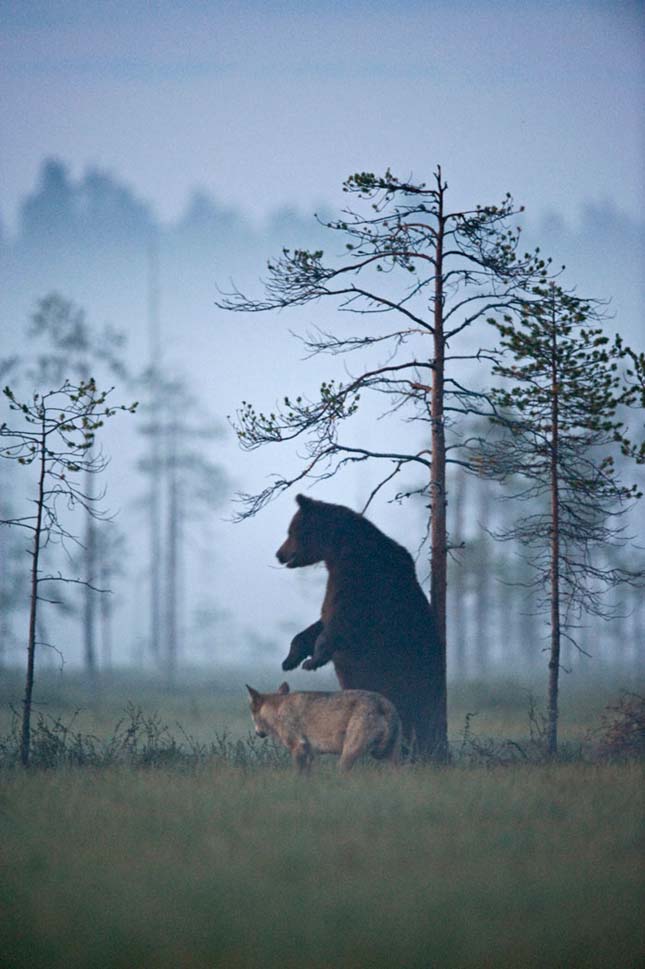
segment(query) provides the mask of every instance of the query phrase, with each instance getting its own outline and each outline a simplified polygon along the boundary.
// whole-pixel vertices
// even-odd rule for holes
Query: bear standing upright
[[[294,637],[289,654],[282,664],[283,670],[290,670],[303,663],[302,669],[315,670],[332,660],[341,688],[377,691],[392,701],[398,710],[406,738],[415,738],[418,751],[423,757],[432,752],[443,692],[445,674],[435,636],[430,605],[416,577],[413,559],[407,550],[384,534],[367,519],[348,508],[299,495],[295,498],[299,507],[289,526],[287,538],[276,554],[279,561],[288,568],[296,568],[324,561],[328,570],[328,580],[320,619]]]

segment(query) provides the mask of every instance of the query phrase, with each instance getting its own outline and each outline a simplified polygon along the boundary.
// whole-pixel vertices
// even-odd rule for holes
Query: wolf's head
[[[283,682],[278,689],[276,694],[263,694],[247,684],[246,687],[248,692],[252,718],[254,723],[256,735],[261,738],[265,738],[268,734],[272,732],[272,723],[274,706],[271,702],[267,703],[266,701],[273,697],[284,695],[289,693],[289,687],[287,683]]]

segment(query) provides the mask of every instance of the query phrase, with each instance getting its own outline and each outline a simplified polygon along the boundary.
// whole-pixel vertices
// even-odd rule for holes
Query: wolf
[[[248,685],[251,711],[256,734],[261,737],[271,735],[290,750],[293,763],[299,772],[308,772],[315,753],[331,753],[340,755],[339,771],[348,771],[363,754],[368,753],[378,759],[397,765],[400,761],[402,730],[400,718],[393,704],[379,693],[363,690],[347,690],[340,692],[324,692],[302,691],[291,693],[286,682],[281,685],[276,693],[263,694]]]

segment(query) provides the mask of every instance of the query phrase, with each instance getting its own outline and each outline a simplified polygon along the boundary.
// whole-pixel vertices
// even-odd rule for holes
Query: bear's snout
[[[276,553],[276,557],[280,563],[288,567],[295,558],[296,553],[292,551],[288,548],[286,543],[280,547]]]

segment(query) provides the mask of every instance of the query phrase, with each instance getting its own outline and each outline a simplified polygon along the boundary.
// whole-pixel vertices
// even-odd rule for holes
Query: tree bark
[[[551,642],[549,666],[548,705],[548,723],[547,746],[548,754],[553,757],[557,754],[558,740],[558,721],[559,711],[558,702],[561,640],[559,588],[560,578],[559,488],[558,483],[558,425],[559,417],[558,406],[559,390],[558,381],[556,321],[554,315],[551,351],[552,392],[551,405],[550,490],[551,516],[551,557],[550,580],[551,606],[550,620],[551,624]]]
[[[490,523],[490,510],[491,496],[486,481],[480,481],[478,508],[478,517],[481,534],[477,540],[476,573],[473,577],[474,601],[474,621],[473,640],[476,675],[483,680],[490,671],[490,632],[492,607],[491,582],[492,554],[489,545],[487,529]]]
[[[111,591],[101,592],[100,609],[101,631],[101,651],[102,665],[105,670],[110,670],[112,666],[112,604]],[[111,570],[108,564],[104,559],[100,571],[100,583],[102,589],[109,590],[112,582]],[[110,549],[104,549],[104,555],[111,555]]]
[[[151,470],[149,503],[150,553],[150,619],[149,648],[152,656],[159,662],[161,646],[161,557],[162,553],[161,528],[161,499],[164,474],[161,419],[162,406],[160,387],[161,343],[159,273],[159,261],[158,242],[156,237],[151,240],[148,251],[148,328],[151,381],[151,403],[152,425],[150,443]]]
[[[86,511],[85,546],[84,552],[85,564],[85,578],[83,624],[84,654],[86,671],[92,684],[96,676],[95,614],[95,591],[90,587],[95,585],[96,573],[96,526],[91,513]],[[92,473],[87,471],[85,490],[89,500],[93,500],[94,492],[94,485]]]
[[[167,539],[165,632],[166,636],[166,674],[169,685],[173,685],[176,674],[178,647],[177,618],[178,584],[179,506],[178,472],[176,457],[176,430],[171,427],[171,438],[169,452],[168,475],[168,506]]]
[[[46,473],[46,440],[45,415],[43,411],[40,445],[40,468],[37,499],[37,513],[34,533],[32,557],[29,625],[27,655],[27,666],[23,710],[20,754],[22,766],[28,767],[30,756],[31,715],[34,678],[37,618],[38,590],[39,580],[38,576],[41,545],[44,498],[44,489]]]
[[[465,608],[466,597],[465,568],[464,562],[454,556],[451,565],[451,579],[449,587],[451,591],[450,627],[453,633],[449,644],[454,663],[454,674],[458,679],[465,680],[468,674],[468,661],[466,649]],[[460,467],[454,479],[453,497],[451,501],[452,513],[452,528],[451,543],[454,549],[462,547],[464,540],[464,511],[466,488],[466,475]]]
[[[444,304],[443,277],[443,249],[445,224],[443,206],[444,187],[441,181],[441,168],[437,173],[438,189],[437,234],[435,252],[434,319],[434,364],[431,400],[431,452],[432,456],[430,505],[431,525],[431,604],[433,613],[437,655],[432,674],[436,680],[436,704],[430,736],[431,757],[443,763],[448,759],[446,656],[447,627],[446,606],[447,580],[446,474],[446,464],[444,408],[445,345],[443,319]]]

